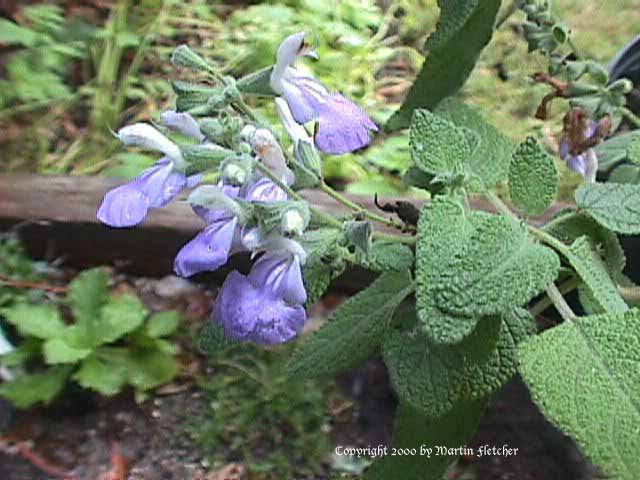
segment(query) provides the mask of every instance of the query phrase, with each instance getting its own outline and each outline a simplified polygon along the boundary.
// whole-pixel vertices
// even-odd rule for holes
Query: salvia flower
[[[565,161],[570,169],[580,174],[589,183],[595,182],[598,168],[598,160],[597,155],[591,144],[597,143],[598,137],[599,123],[590,119],[582,118],[581,112],[577,112],[573,115],[567,115],[565,122],[565,130],[566,136],[560,141],[559,150],[560,157]]]
[[[205,141],[205,135],[201,132],[199,124],[192,115],[186,112],[178,112],[170,110],[162,113],[160,117],[162,123],[168,128],[178,132],[186,136],[191,137],[201,142]]]
[[[277,60],[270,77],[271,88],[287,102],[296,122],[302,125],[314,120],[318,122],[315,138],[315,143],[320,150],[327,154],[338,155],[351,152],[367,146],[371,140],[370,133],[378,130],[377,126],[360,107],[341,94],[327,91],[329,90],[316,79],[300,72],[293,66],[299,57],[305,56],[318,57],[305,41],[305,32],[299,32],[286,38],[279,47],[277,54]]]
[[[166,155],[152,166],[144,171],[134,180],[110,191],[106,194],[97,214],[98,219],[102,222],[113,227],[130,227],[136,225],[144,220],[150,208],[160,208],[165,206],[186,188],[192,188],[200,182],[202,176],[198,175],[187,177],[184,173],[185,163],[179,147],[151,125],[140,123],[121,128],[116,135],[126,145],[133,145],[162,152]]]

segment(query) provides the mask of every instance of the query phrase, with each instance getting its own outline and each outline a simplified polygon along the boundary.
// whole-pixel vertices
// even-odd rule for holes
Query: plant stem
[[[378,240],[385,241],[397,242],[402,243],[409,245],[416,245],[416,236],[403,236],[390,234],[383,232],[377,232],[377,231],[373,233],[373,238]]]
[[[626,107],[621,107],[621,111],[624,118],[625,118],[632,123],[637,127],[640,127],[640,117],[638,116]]]
[[[640,287],[636,286],[626,287],[628,286],[617,285],[618,291],[623,298],[628,302],[632,303],[636,303],[640,302]]]
[[[548,308],[554,304],[547,295],[538,302],[531,307],[529,311],[534,318],[543,312]],[[562,295],[564,295],[574,290],[579,284],[579,280],[575,277],[570,278],[570,279],[558,286],[558,289]]]
[[[352,201],[329,186],[325,182],[321,182],[320,189],[335,200],[358,213],[359,213],[372,220],[397,228],[402,228],[401,224],[370,211]]]
[[[565,321],[571,321],[577,318],[575,314],[567,303],[562,294],[558,289],[555,284],[551,284],[546,290],[547,295],[555,307],[558,312]]]

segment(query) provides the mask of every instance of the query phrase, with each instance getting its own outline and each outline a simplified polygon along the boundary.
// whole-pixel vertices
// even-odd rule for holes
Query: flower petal
[[[97,217],[101,222],[113,227],[120,228],[133,226],[143,221],[147,214],[149,207],[148,197],[129,183],[113,189],[106,194],[102,203],[97,212]]]
[[[183,247],[177,255],[174,264],[174,270],[179,276],[188,277],[200,272],[207,271],[213,271],[226,263],[228,259],[232,244],[237,223],[236,217],[230,217],[219,221],[207,227],[192,240]]]
[[[178,132],[184,135],[194,138],[199,141],[203,141],[205,138],[201,131],[198,123],[191,114],[184,112],[178,112],[171,110],[160,113],[162,123],[170,129]]]
[[[182,161],[182,155],[179,147],[151,125],[144,123],[137,123],[132,125],[126,126],[120,129],[117,133],[118,138],[126,145],[131,146],[136,146],[147,149],[155,150],[161,152],[174,161]]]
[[[578,173],[584,177],[586,172],[587,164],[584,154],[574,156],[570,154],[566,159],[568,165],[570,169]]]
[[[251,341],[264,344],[276,344],[285,342],[292,339],[301,331],[307,315],[301,306],[290,306],[281,299],[274,297],[267,292],[251,284],[247,278],[234,270],[226,279],[219,294],[214,311],[214,320],[221,324],[229,337],[239,340]]]
[[[278,251],[276,252],[267,252],[255,262],[248,277],[255,286],[266,289],[271,292],[274,296],[282,298],[289,303],[298,304],[304,304],[307,299],[307,293],[303,282],[299,258],[287,251]]]
[[[248,186],[247,190],[244,197],[246,200],[254,202],[269,202],[284,201],[288,198],[287,193],[271,180],[265,177],[262,177]]]

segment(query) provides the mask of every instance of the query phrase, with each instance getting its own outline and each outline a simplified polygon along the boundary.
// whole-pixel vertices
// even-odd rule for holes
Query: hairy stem
[[[621,107],[621,112],[624,118],[628,120],[630,122],[636,127],[640,127],[640,117],[635,114],[630,110],[626,107]]]
[[[565,321],[571,321],[577,318],[575,314],[567,303],[563,295],[558,289],[555,284],[551,284],[546,290],[547,295],[551,301],[558,312]]]
[[[553,306],[553,303],[549,297],[545,296],[538,302],[531,307],[529,311],[534,318],[536,317],[550,307]],[[564,295],[574,290],[579,284],[579,280],[575,277],[573,277],[558,286],[558,289],[562,295]]]

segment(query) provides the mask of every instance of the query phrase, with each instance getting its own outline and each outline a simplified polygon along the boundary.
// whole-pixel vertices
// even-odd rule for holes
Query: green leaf
[[[179,373],[179,367],[173,355],[154,349],[146,349],[130,352],[127,359],[128,369],[128,382],[134,386],[138,392],[151,389],[171,381]]]
[[[581,186],[576,192],[575,196],[577,204],[580,210],[592,217],[599,223],[605,227],[616,232],[626,234],[640,234],[640,185],[631,184],[595,183],[589,183]]]
[[[548,418],[577,441],[593,462],[600,466],[609,477],[624,480],[635,480],[640,469],[640,429],[640,312],[635,309],[624,313],[585,317],[566,322],[535,337],[521,345],[521,372],[531,391],[534,399]]]
[[[7,321],[15,326],[20,334],[24,336],[31,336],[43,339],[55,338],[61,335],[65,325],[56,306],[48,304],[33,305],[25,303],[17,303],[1,311]]]
[[[408,127],[414,110],[421,108],[432,109],[444,98],[452,95],[458,91],[467,79],[474,67],[481,52],[492,37],[495,19],[501,3],[501,0],[486,0],[479,3],[462,27],[458,29],[455,35],[442,34],[443,38],[448,38],[445,43],[433,41],[439,48],[430,52],[419,75],[409,92],[404,103],[399,110],[394,113],[385,126],[385,130],[392,131]]]
[[[92,349],[86,348],[77,348],[68,344],[63,338],[53,338],[44,342],[43,347],[43,351],[46,363],[49,364],[75,363],[91,354]]]
[[[269,66],[251,74],[241,78],[237,81],[236,86],[243,94],[272,97],[276,95],[270,84],[270,76],[274,66]]]
[[[396,309],[411,292],[413,288],[410,272],[390,272],[384,273],[367,288],[343,303],[333,314],[331,319],[305,341],[294,353],[288,365],[289,374],[296,377],[309,378],[329,376],[359,364],[368,358],[380,344]]]
[[[637,165],[624,163],[612,168],[607,181],[610,183],[622,184],[625,183],[638,184],[640,181],[640,169]]]
[[[142,325],[148,313],[145,307],[137,297],[129,294],[110,298],[101,311],[99,321],[94,324],[94,335],[95,345],[100,345],[113,342]]]
[[[87,321],[92,321],[100,315],[100,309],[107,300],[109,296],[108,282],[109,278],[107,271],[103,268],[95,268],[81,272],[70,284],[69,289],[68,300],[75,318],[78,323],[83,323]]]
[[[46,404],[50,403],[60,392],[64,386],[69,375],[72,367],[68,366],[51,367],[42,373],[28,374],[22,374],[12,381],[0,384],[0,395],[9,400],[18,408],[27,408],[39,402]]]
[[[450,411],[439,417],[424,416],[406,403],[400,403],[396,415],[392,447],[398,449],[416,449],[416,455],[391,455],[391,450],[383,457],[373,464],[364,474],[364,480],[386,480],[400,478],[407,480],[441,479],[449,466],[460,455],[444,453],[437,448],[458,449],[471,440],[478,426],[486,405],[486,400],[457,402]]]
[[[593,299],[604,311],[614,313],[627,311],[628,307],[620,295],[608,272],[606,267],[593,248],[590,240],[586,237],[580,237],[571,246],[565,254],[569,262],[589,289]]]
[[[381,272],[393,270],[394,271],[406,271],[412,268],[414,261],[414,255],[412,250],[406,245],[393,242],[393,243],[377,241],[373,243],[368,254],[359,259],[359,264],[365,268],[375,271]]]
[[[427,39],[425,46],[425,50],[435,50],[442,47],[454,37],[455,37],[473,14],[478,5],[479,0],[438,0],[438,5],[440,9],[440,16],[436,25],[436,29]]]
[[[153,314],[146,323],[146,331],[149,336],[153,338],[157,338],[169,336],[175,332],[180,323],[180,314],[176,311],[167,311],[159,313]]]
[[[209,322],[200,330],[198,346],[201,352],[211,355],[215,355],[220,353],[227,348],[237,343],[225,336],[224,330],[222,326],[213,322]]]
[[[389,332],[384,343],[384,357],[394,389],[401,399],[425,415],[435,417],[445,414],[459,401],[485,398],[510,380],[517,370],[517,345],[536,329],[527,311],[517,310],[502,317],[488,317],[480,321],[474,331],[461,342],[455,345],[435,344],[420,332]]]
[[[460,127],[464,127],[476,133],[480,139],[480,143],[469,158],[465,162],[466,170],[482,181],[482,185],[475,187],[476,190],[489,189],[501,182],[507,180],[512,154],[515,148],[514,142],[485,120],[477,108],[466,104],[454,97],[449,97],[441,101],[435,110],[438,115],[442,116]]]
[[[27,47],[31,47],[36,44],[40,36],[38,33],[28,28],[17,25],[17,24],[6,19],[0,19],[0,43],[12,45],[21,45]]]
[[[594,150],[598,158],[598,169],[601,171],[607,171],[617,164],[625,160],[629,160],[628,155],[629,151],[628,150],[632,142],[640,137],[640,130],[635,130],[630,132],[614,136],[602,143],[596,146]]]
[[[640,137],[635,137],[629,144],[627,151],[627,156],[630,162],[631,162],[636,166],[640,166]]]
[[[471,153],[471,148],[463,131],[450,122],[426,110],[421,109],[414,111],[409,135],[410,139],[411,155],[416,166],[426,172],[435,175],[457,173],[463,163]]]
[[[79,369],[74,373],[72,378],[79,383],[82,387],[94,390],[103,395],[110,396],[114,395],[120,392],[127,381],[127,367],[123,364],[112,364],[99,356],[94,354],[83,360]]]
[[[560,265],[557,255],[550,249],[532,241],[527,232],[526,226],[508,217],[489,214],[482,212],[465,212],[461,206],[449,201],[435,202],[424,207],[418,227],[417,258],[417,303],[419,316],[429,337],[436,342],[455,343],[468,335],[475,325],[479,316],[503,314],[523,305],[553,282],[557,276]]]
[[[529,216],[539,216],[552,205],[556,198],[559,184],[559,175],[553,158],[544,149],[534,137],[529,137],[520,144],[514,153],[509,172],[509,184],[511,199],[517,208]]]

